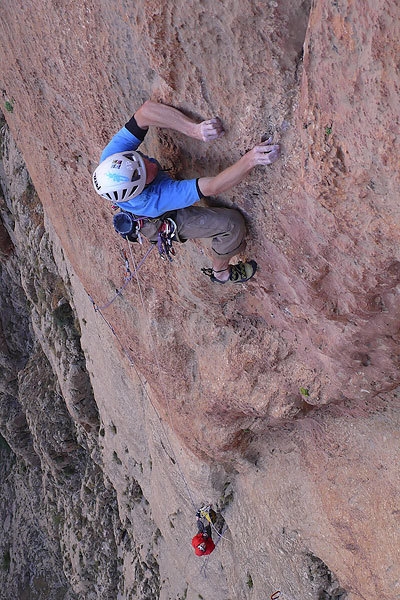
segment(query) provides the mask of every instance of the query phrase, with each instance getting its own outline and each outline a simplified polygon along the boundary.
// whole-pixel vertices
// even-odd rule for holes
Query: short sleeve
[[[135,150],[138,148],[142,141],[142,140],[132,133],[125,127],[122,127],[113,137],[104,149],[101,155],[100,162],[104,161],[105,159],[114,154],[120,152]]]
[[[119,207],[134,214],[147,217],[157,217],[169,211],[184,208],[192,205],[200,199],[201,195],[198,191],[196,179],[176,181],[170,178],[166,173],[160,172],[155,181],[147,186],[139,195],[132,199],[125,202],[118,203]]]

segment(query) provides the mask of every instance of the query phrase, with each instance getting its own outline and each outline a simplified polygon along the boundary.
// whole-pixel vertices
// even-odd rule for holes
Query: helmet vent
[[[109,156],[102,161],[97,168],[92,178],[93,186],[97,193],[114,203],[129,201],[138,195],[144,190],[146,183],[146,173],[144,160],[140,154],[135,151],[125,153],[116,153]]]

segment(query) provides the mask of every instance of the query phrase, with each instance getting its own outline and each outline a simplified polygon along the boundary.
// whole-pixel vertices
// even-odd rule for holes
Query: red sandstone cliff
[[[90,176],[105,142],[147,97],[170,103],[199,118],[220,115],[228,135],[209,146],[163,131],[152,131],[145,147],[180,176],[206,175],[226,166],[263,135],[273,133],[283,146],[282,160],[270,169],[258,169],[239,188],[216,201],[241,208],[249,224],[248,254],[261,265],[254,281],[235,289],[217,288],[204,280],[199,268],[209,265],[203,243],[189,243],[179,249],[173,265],[164,264],[153,253],[140,271],[140,291],[133,281],[105,313],[121,344],[89,313],[83,296],[75,301],[79,317],[91,325],[81,329],[101,420],[117,422],[121,447],[131,449],[131,431],[151,407],[141,408],[144,381],[152,402],[184,449],[181,457],[198,495],[199,478],[191,452],[216,469],[235,469],[235,499],[229,524],[235,543],[224,555],[228,591],[212,597],[259,597],[266,584],[303,599],[317,597],[304,576],[305,555],[329,566],[351,598],[398,597],[398,551],[395,539],[399,481],[396,466],[398,455],[399,316],[398,305],[400,275],[398,194],[399,190],[399,9],[395,0],[294,2],[168,3],[87,3],[66,7],[37,0],[17,8],[4,1],[1,16],[1,86],[6,120],[23,155],[37,192],[80,284],[100,305],[107,302],[124,278],[123,246],[111,227],[112,212],[91,189]],[[167,540],[158,490],[149,485],[164,478],[152,474],[147,492],[155,518]],[[248,570],[253,584],[235,588],[235,572],[242,581]],[[223,481],[215,474],[208,479],[209,493]],[[186,560],[179,555],[169,574]],[[109,439],[104,454],[116,450]],[[132,370],[120,345],[136,366]],[[124,382],[117,382],[111,364]],[[133,465],[123,459],[127,474]],[[117,490],[122,474],[112,481]]]

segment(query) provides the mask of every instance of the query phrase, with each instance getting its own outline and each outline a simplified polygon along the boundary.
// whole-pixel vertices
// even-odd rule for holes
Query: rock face
[[[37,504],[45,512],[55,505],[59,548],[47,543],[46,552],[57,576],[43,571],[43,582],[60,598],[264,598],[279,590],[289,599],[400,598],[398,542],[399,312],[399,98],[398,81],[399,11],[396,0],[358,1],[234,2],[226,6],[205,2],[87,3],[71,6],[35,0],[16,10],[8,0],[2,5],[0,64],[4,115],[32,179],[25,174],[17,152],[6,137],[2,176],[4,195],[0,233],[2,375],[0,416],[10,497],[21,498],[18,469],[28,469]],[[182,245],[172,266],[160,262],[154,251],[140,269],[140,287],[134,280],[109,304],[124,281],[125,257],[132,269],[147,249],[127,247],[111,230],[112,211],[92,191],[90,177],[105,142],[148,96],[178,106],[197,119],[219,114],[228,132],[222,140],[207,146],[169,131],[151,130],[144,147],[180,178],[214,174],[263,136],[272,134],[282,145],[282,159],[269,170],[259,169],[232,192],[211,202],[241,208],[249,227],[247,253],[261,265],[255,280],[237,288],[217,288],[203,279],[199,269],[209,263],[203,242]],[[207,498],[222,507],[227,529],[204,570],[189,549],[194,507]],[[10,524],[3,537],[4,583],[15,597],[20,585]],[[29,526],[50,539],[54,531],[39,513]],[[26,535],[25,547],[39,545]]]
[[[0,401],[0,439],[2,487],[1,492],[1,587],[8,592],[3,598],[39,599],[114,598],[125,588],[122,573],[118,567],[119,551],[140,570],[136,584],[155,597],[160,587],[158,565],[149,551],[146,557],[150,567],[142,568],[136,544],[120,521],[116,493],[105,472],[98,437],[104,436],[80,341],[81,335],[66,273],[63,280],[56,263],[57,250],[49,234],[51,227],[45,224],[42,205],[30,181],[20,155],[7,131],[3,126],[2,153],[2,181],[5,194],[2,200],[2,216],[8,236],[0,272],[2,329]],[[124,490],[127,502],[141,503],[144,498],[139,485],[131,477]]]

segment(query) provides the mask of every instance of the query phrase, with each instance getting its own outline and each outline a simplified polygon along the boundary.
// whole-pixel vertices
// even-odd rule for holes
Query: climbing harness
[[[146,222],[152,222],[161,221],[157,233],[157,242],[152,242],[157,244],[160,257],[164,260],[166,259],[172,262],[172,258],[175,254],[175,250],[173,247],[173,241],[176,241],[177,226],[174,220],[169,216],[162,216],[158,218],[139,217],[128,212],[122,210],[113,216],[113,220],[114,230],[118,233],[125,239],[131,242],[137,242],[142,245],[142,239],[141,230]]]
[[[206,519],[215,533],[221,538],[223,537],[222,532],[219,532],[215,525],[216,520],[217,516],[215,511],[212,509],[212,505],[208,504],[203,506],[197,511],[196,516]]]
[[[205,505],[199,509],[198,513],[195,513],[199,516],[205,518],[211,525],[213,522],[212,518],[211,520],[210,512],[212,509],[210,504],[206,505]]]

